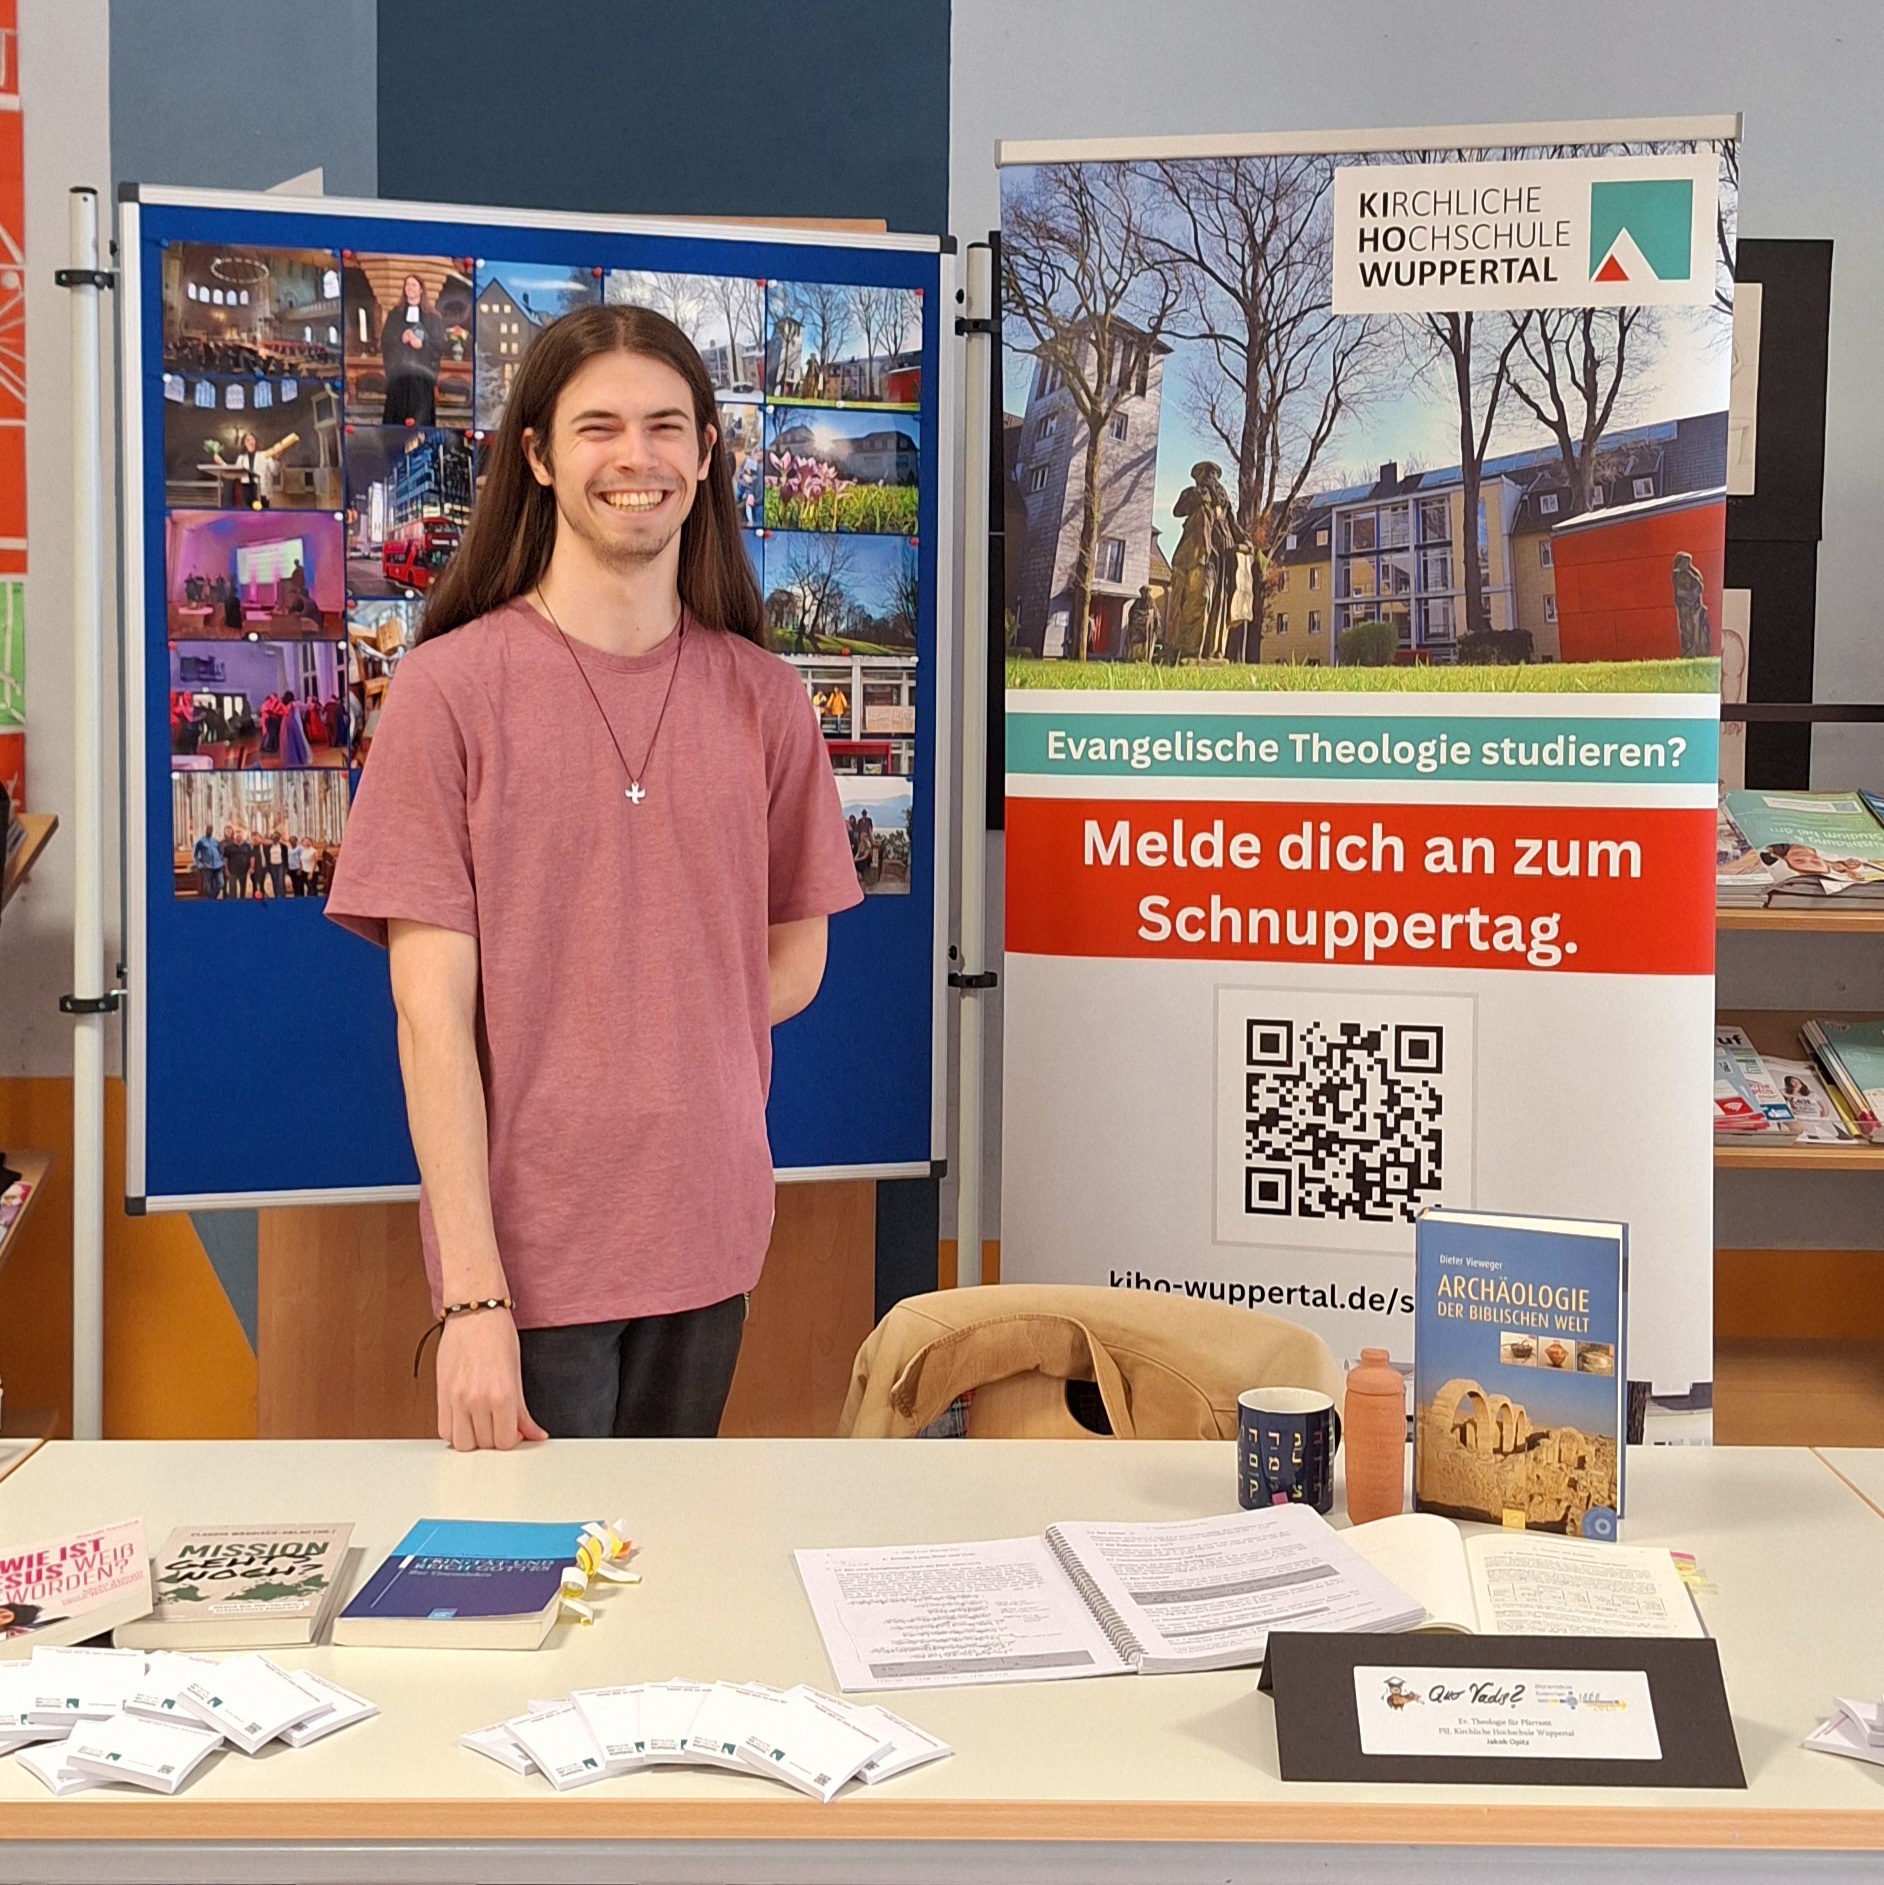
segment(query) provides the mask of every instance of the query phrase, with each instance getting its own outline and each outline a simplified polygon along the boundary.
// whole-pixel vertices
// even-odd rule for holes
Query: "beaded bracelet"
[[[509,1311],[515,1309],[514,1298],[506,1297],[481,1299],[444,1305],[439,1317],[422,1335],[415,1351],[413,1370],[414,1379],[418,1377],[424,1349],[433,1336],[439,1334],[453,1317],[479,1311],[503,1309]]]

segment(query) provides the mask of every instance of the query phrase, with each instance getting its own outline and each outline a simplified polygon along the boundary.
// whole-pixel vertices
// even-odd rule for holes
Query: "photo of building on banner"
[[[1200,1295],[1304,1321],[1351,1360],[1365,1341],[1411,1363],[1413,1223],[1430,1204],[1615,1219],[1630,1223],[1632,1371],[1669,1393],[1711,1380],[1712,1163],[1699,1096],[1711,1079],[1713,905],[1709,861],[1717,760],[1737,159],[1724,122],[1603,129],[1601,141],[1490,148],[1457,129],[1395,148],[1265,149],[1261,139],[1182,159],[1128,143],[1004,153],[1000,258],[1007,670],[1003,1275]]]
[[[1571,678],[1531,672],[1484,683],[1513,689],[1715,687],[1710,666],[1719,653],[1731,316],[1732,167],[1714,195],[1685,174],[1664,185],[1625,177],[1617,206],[1574,257],[1605,285],[1624,285],[1616,255],[1645,271],[1632,227],[1669,270],[1655,188],[1676,196],[1682,242],[1702,203],[1709,246],[1684,277],[1697,292],[1679,305],[1485,308],[1442,304],[1449,282],[1418,307],[1334,311],[1338,179],[1428,172],[1419,152],[1036,166],[1004,173],[1002,279],[1011,684],[1071,686],[1082,677],[1030,667],[1032,660],[1198,669],[1185,686],[1310,685],[1307,675],[1250,678],[1246,666],[1402,668],[1621,664]],[[1409,220],[1350,232],[1353,244],[1474,244],[1479,228]],[[1482,234],[1527,244],[1549,233],[1506,219]],[[1366,685],[1479,685],[1465,676],[1400,676]],[[1479,165],[1449,166],[1495,175],[1510,166],[1504,152]],[[1691,170],[1691,145],[1669,154]],[[1501,185],[1500,201],[1533,193]]]

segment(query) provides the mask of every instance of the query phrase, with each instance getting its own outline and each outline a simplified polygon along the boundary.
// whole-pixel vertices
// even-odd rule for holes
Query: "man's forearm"
[[[445,1300],[474,1300],[508,1293],[496,1241],[490,1199],[487,1118],[474,1041],[469,1032],[435,1016],[408,1020],[401,1015],[398,1032],[409,1124],[437,1236]]]

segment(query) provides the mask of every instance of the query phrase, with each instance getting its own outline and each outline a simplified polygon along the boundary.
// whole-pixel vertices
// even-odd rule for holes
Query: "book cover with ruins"
[[[1613,1541],[1622,1507],[1627,1375],[1624,1352],[1628,1227],[1619,1223],[1513,1216],[1436,1208],[1423,1212],[1416,1229],[1415,1348],[1415,1494],[1417,1509],[1516,1527]]]

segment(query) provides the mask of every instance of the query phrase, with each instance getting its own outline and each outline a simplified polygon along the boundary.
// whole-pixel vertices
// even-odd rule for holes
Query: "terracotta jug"
[[[1406,1437],[1405,1392],[1402,1376],[1390,1365],[1387,1349],[1363,1348],[1360,1362],[1347,1373],[1342,1434],[1344,1440],[1346,1504],[1350,1522],[1360,1524],[1402,1512]]]

